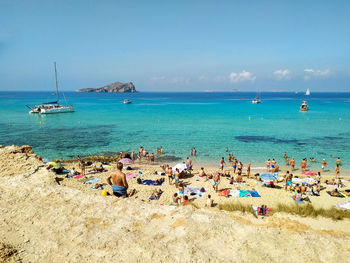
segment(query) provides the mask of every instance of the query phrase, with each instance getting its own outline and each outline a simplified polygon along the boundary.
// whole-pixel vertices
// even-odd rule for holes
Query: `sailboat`
[[[252,104],[257,104],[261,103],[260,94],[260,90],[259,88],[256,96],[252,101]]]
[[[30,110],[29,113],[46,114],[63,113],[74,112],[74,107],[71,105],[63,105],[59,104],[59,100],[58,85],[57,75],[56,62],[54,62],[55,77],[56,89],[56,101],[43,103],[39,105],[35,105],[32,109],[30,106],[26,105]]]
[[[308,88],[305,94],[305,95],[309,96],[310,94],[310,89]]]

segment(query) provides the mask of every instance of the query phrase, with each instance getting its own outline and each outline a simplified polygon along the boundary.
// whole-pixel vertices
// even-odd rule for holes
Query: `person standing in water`
[[[323,173],[325,169],[325,168],[327,164],[327,163],[325,159],[323,159],[321,163],[321,168]]]
[[[341,166],[341,160],[339,156],[336,161],[336,165],[337,167]]]
[[[191,148],[190,152],[190,156],[193,156],[193,148]]]
[[[295,166],[295,160],[293,157],[290,162],[292,172],[293,170],[294,172]]]
[[[195,147],[193,149],[193,155],[196,156],[197,155],[197,151]]]
[[[287,156],[285,160],[286,160],[286,166],[289,166],[289,158]]]

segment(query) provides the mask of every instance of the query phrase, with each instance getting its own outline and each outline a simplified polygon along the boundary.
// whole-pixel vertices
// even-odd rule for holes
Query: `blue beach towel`
[[[92,184],[101,180],[100,178],[95,178],[91,179],[87,181],[84,182],[84,184]]]
[[[257,191],[250,191],[252,190],[248,191],[250,193],[251,197],[261,197],[258,193]]]
[[[159,186],[163,184],[164,181],[159,184],[155,184],[155,181],[153,180],[143,180],[141,184],[144,185],[155,185]]]

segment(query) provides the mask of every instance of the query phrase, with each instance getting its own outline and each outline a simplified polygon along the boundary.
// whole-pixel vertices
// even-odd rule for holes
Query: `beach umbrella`
[[[128,158],[123,158],[119,160],[120,163],[125,164],[131,164],[132,162],[132,160]]]
[[[315,176],[318,174],[312,171],[303,171],[302,174],[304,175],[311,176]]]
[[[179,163],[175,165],[172,169],[173,173],[176,169],[179,169],[180,174],[183,170],[187,169],[187,167],[185,163]]]
[[[275,175],[270,174],[266,173],[262,174],[259,176],[260,179],[265,180],[277,180],[277,176]]]

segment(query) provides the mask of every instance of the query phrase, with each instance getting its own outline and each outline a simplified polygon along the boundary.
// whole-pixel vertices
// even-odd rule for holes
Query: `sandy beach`
[[[196,181],[198,169],[194,166],[194,176],[184,179],[185,183],[192,186],[205,187],[207,191],[204,196],[196,198],[193,202],[196,207],[190,205],[177,207],[169,205],[172,194],[177,190],[165,180],[162,186],[150,186],[137,184],[137,178],[128,180],[130,187],[137,189],[137,194],[130,198],[117,198],[113,196],[101,196],[101,190],[91,190],[89,185],[82,183],[88,179],[100,178],[103,183],[115,164],[105,173],[95,174],[81,179],[67,178],[63,175],[57,175],[47,170],[45,165],[29,148],[11,146],[0,148],[1,167],[0,186],[0,205],[1,209],[0,232],[2,245],[11,246],[15,252],[12,256],[8,256],[5,260],[21,260],[25,262],[104,262],[118,260],[125,262],[242,262],[266,260],[270,262],[293,262],[297,261],[320,262],[346,262],[350,254],[350,219],[337,221],[321,217],[314,218],[297,216],[284,213],[276,213],[263,219],[254,217],[251,213],[220,211],[217,207],[209,208],[204,207],[207,194],[211,194],[215,203],[238,202],[254,205],[265,204],[272,208],[278,203],[294,204],[290,193],[282,189],[273,189],[260,186],[252,179],[246,179],[246,184],[235,186],[230,185],[225,177],[221,179],[220,188],[256,190],[262,197],[256,198],[228,198],[219,196],[213,189],[210,181]],[[311,203],[316,207],[327,208],[347,199],[330,197],[323,189],[320,197],[310,197]],[[160,170],[159,165],[132,164],[133,172],[142,171],[141,179],[154,179],[163,177],[153,173]],[[155,188],[161,188],[164,192],[159,200],[149,200],[149,196]],[[215,173],[216,169],[211,168],[206,171]],[[110,186],[105,186],[105,190],[111,192]],[[66,167],[76,166],[75,162]],[[345,190],[350,186],[347,181]]]

